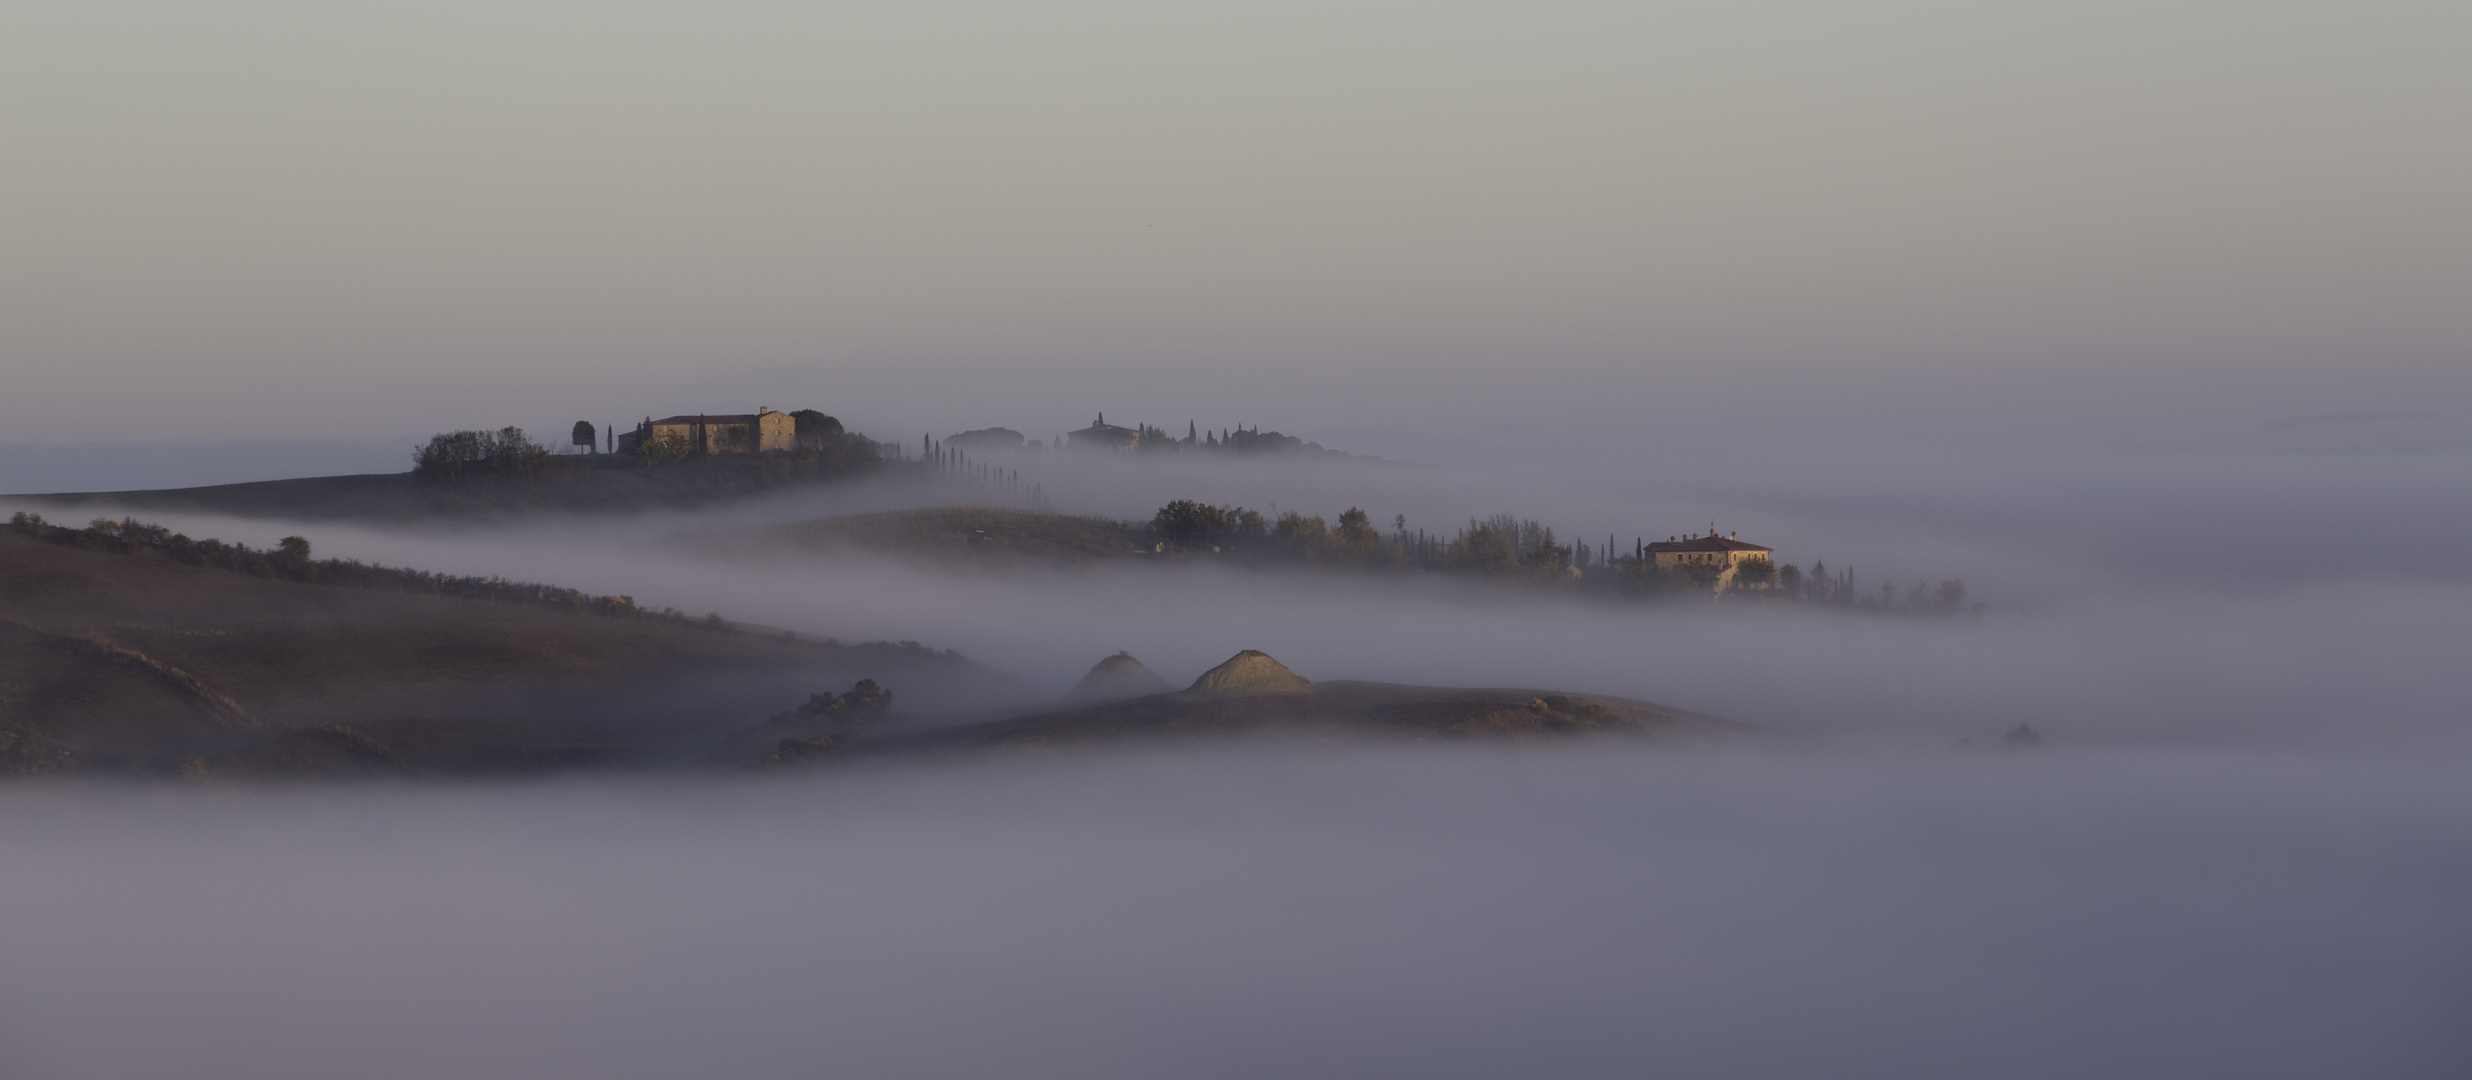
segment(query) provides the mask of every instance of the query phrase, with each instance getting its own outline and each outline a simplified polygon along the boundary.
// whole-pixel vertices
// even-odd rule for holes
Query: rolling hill
[[[541,604],[320,585],[43,541],[15,527],[0,530],[0,773],[103,771],[161,772],[186,766],[281,772],[287,761],[394,760],[401,771],[524,768],[570,762],[683,763],[728,754],[718,736],[821,690],[872,676],[929,708],[956,706],[1005,687],[1004,677],[956,656],[910,645],[850,645],[659,616],[626,617]]]
[[[446,481],[428,479],[410,472],[316,477],[169,489],[10,496],[10,501],[48,512],[190,510],[249,517],[312,521],[323,520],[411,521],[440,518],[490,518],[540,511],[600,513],[712,505],[798,487],[847,480],[891,467],[868,452],[839,455],[714,455],[652,465],[627,455],[580,455],[547,457],[536,477],[478,476]]]

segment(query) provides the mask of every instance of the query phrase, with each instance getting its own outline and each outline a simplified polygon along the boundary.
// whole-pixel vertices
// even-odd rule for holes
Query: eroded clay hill
[[[1310,692],[1314,684],[1298,675],[1264,652],[1248,649],[1204,673],[1189,688],[1190,693],[1223,695],[1242,694],[1288,694]]]
[[[1346,681],[1308,682],[1262,651],[1248,650],[1208,671],[1187,690],[1059,710],[882,742],[875,750],[910,751],[972,747],[1064,746],[1132,742],[1218,742],[1268,737],[1311,742],[1563,740],[1589,736],[1615,736],[1664,742],[1761,737],[1759,729],[1707,715],[1631,699],[1526,688],[1452,688]]]
[[[1090,703],[1121,700],[1167,692],[1173,687],[1127,652],[1120,652],[1098,662],[1067,695],[1067,701]]]

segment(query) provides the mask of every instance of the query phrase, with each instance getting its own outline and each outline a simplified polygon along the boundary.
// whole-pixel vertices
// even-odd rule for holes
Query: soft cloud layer
[[[1311,678],[1544,687],[1632,696],[1834,740],[1985,741],[2021,721],[2066,742],[2455,742],[2472,737],[2460,656],[2472,654],[2472,583],[2460,558],[2472,534],[2448,509],[2471,497],[2461,465],[2447,456],[2133,455],[1961,461],[1845,456],[1795,467],[1756,457],[1708,474],[1668,476],[1584,452],[1566,469],[1540,456],[1473,470],[1357,463],[1158,465],[1048,458],[1019,461],[1068,508],[1134,518],[1177,495],[1332,515],[1352,504],[1446,534],[1470,517],[1502,510],[1539,517],[1594,545],[1721,524],[1779,549],[1780,561],[1854,568],[1864,591],[1961,576],[1990,610],[1976,621],[1916,622],[1811,612],[1601,604],[1467,582],[1123,564],[1056,570],[917,564],[896,559],[668,543],[690,531],[985,497],[974,489],[871,481],[694,513],[501,525],[361,526],[150,514],[190,533],[264,544],[298,531],[323,554],[460,573],[506,575],[844,639],[910,639],[960,651],[1061,691],[1098,658],[1127,648],[1176,683],[1244,648],[1266,649]]]
[[[2472,956],[2460,838],[2472,821],[2459,761],[2071,753],[1806,758],[1549,751],[1008,760],[940,770],[808,774],[767,783],[247,793],[40,788],[1,792],[0,1069],[21,1077],[812,1076],[1601,1076],[2434,1077],[2458,1074],[2472,1052],[2455,1014]]]

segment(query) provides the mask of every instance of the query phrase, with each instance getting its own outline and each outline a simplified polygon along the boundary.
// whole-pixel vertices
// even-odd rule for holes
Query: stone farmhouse
[[[1739,541],[1738,532],[1719,537],[1712,525],[1707,534],[1684,537],[1670,537],[1667,542],[1646,544],[1645,549],[1655,568],[1662,570],[1686,565],[1713,564],[1719,568],[1715,586],[1720,590],[1731,587],[1736,571],[1743,562],[1755,559],[1768,560],[1773,552],[1771,548]]]
[[[792,450],[796,445],[796,424],[792,415],[760,406],[757,414],[683,414],[656,420],[647,418],[635,431],[619,435],[617,450],[629,454],[645,441],[674,437],[683,441],[690,451],[700,453],[749,453]]]

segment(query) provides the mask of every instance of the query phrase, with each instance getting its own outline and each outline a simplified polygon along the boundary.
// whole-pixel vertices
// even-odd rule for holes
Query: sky
[[[2461,449],[2472,443],[2472,222],[2459,197],[2472,183],[2470,12],[2446,3],[1324,4],[593,5],[530,0],[507,4],[28,4],[0,13],[0,136],[12,177],[0,206],[0,425],[14,490],[179,484],[266,468],[263,442],[294,440],[295,473],[355,438],[354,466],[400,468],[401,445],[437,430],[816,406],[886,438],[1001,424],[1048,436],[1106,411],[1123,422],[1258,424],[1385,456],[1464,461],[1583,436],[1612,452],[1717,457],[1712,445],[1915,451]],[[160,468],[74,465],[124,443],[155,444]]]

